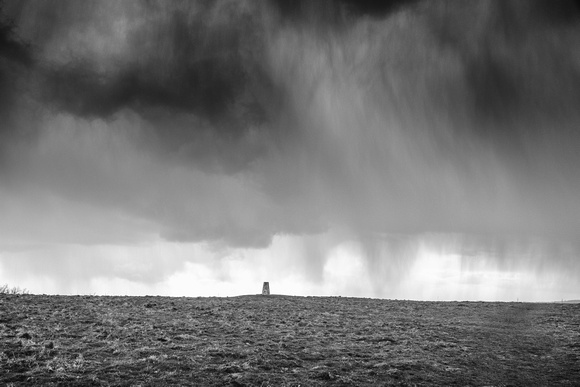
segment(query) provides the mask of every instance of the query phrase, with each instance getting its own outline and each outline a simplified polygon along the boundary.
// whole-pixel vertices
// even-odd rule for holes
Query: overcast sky
[[[221,296],[260,292],[262,281],[269,281],[272,293],[442,300],[513,300],[546,301],[580,298],[580,70],[580,8],[577,1],[305,1],[23,1],[1,1],[0,28],[0,283],[23,287],[35,293]]]

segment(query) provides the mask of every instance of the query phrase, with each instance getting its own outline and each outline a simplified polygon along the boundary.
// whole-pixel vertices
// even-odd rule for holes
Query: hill
[[[118,297],[75,296],[0,295],[0,381],[5,384],[36,386],[67,385],[110,385],[273,386],[480,385],[495,386],[574,385],[580,378],[580,304],[455,302],[422,302],[330,297],[252,296],[225,298]]]

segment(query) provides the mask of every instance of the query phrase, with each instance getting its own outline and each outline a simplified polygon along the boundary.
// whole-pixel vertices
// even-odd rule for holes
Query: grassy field
[[[477,302],[425,302],[329,297],[247,296],[225,298],[54,296],[2,294],[0,298],[0,386],[39,385],[127,386],[164,385],[223,386],[364,386],[389,385],[531,386],[580,385],[580,304],[489,303]]]

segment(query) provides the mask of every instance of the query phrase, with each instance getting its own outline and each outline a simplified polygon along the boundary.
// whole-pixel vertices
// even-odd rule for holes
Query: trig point
[[[264,282],[263,285],[262,291],[262,295],[270,295],[270,293],[269,282]]]

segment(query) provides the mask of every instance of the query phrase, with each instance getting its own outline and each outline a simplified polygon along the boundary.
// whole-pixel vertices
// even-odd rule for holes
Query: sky
[[[550,301],[580,298],[580,10],[578,1],[519,0],[413,1],[290,0],[142,1],[37,1],[0,1],[0,282],[45,294],[228,296],[260,293],[263,281],[269,281],[272,293],[321,296],[325,295],[427,300]]]

